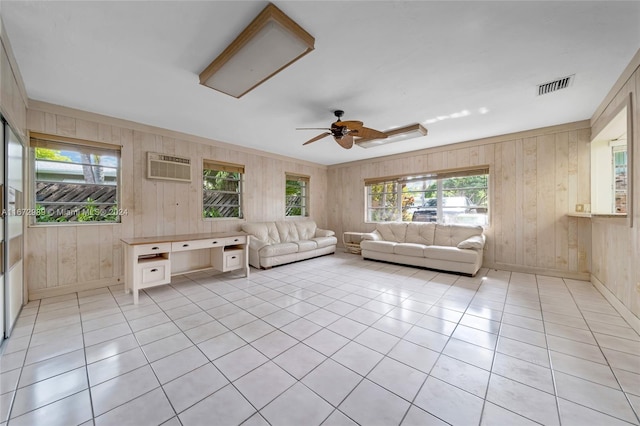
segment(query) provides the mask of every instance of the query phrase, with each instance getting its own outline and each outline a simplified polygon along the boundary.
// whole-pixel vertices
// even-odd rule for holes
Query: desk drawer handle
[[[149,271],[151,272],[156,272],[159,270],[156,268],[154,268]]]
[[[232,256],[231,259],[236,259],[236,256]]]
[[[217,244],[218,242],[217,241],[213,241],[212,244]]]
[[[182,247],[189,247],[189,244],[183,244]]]
[[[238,242],[240,240],[236,238],[235,240],[234,238],[234,242]]]
[[[152,247],[151,250],[159,250],[159,247],[155,246],[157,247]]]

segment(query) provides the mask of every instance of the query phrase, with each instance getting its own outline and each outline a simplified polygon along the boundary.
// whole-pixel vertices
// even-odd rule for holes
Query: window
[[[204,160],[203,165],[203,218],[242,218],[242,190],[243,184],[244,166],[241,165]]]
[[[616,213],[627,213],[627,192],[628,188],[627,169],[627,152],[626,139],[623,144],[611,146],[612,151],[613,189],[613,196],[614,202],[613,211]]]
[[[119,188],[120,147],[111,145],[55,136],[32,133],[30,143],[34,165],[34,205],[35,223],[47,223],[120,222],[120,215],[127,213],[118,208]]]
[[[407,176],[365,180],[366,196],[366,221],[371,222],[399,221],[410,222],[434,222],[452,224],[488,225],[488,169],[473,169],[475,170],[433,173],[421,176]]]
[[[633,187],[633,145],[632,140],[633,132],[631,128],[632,118],[632,104],[630,96],[627,101],[620,104],[611,119],[590,142],[591,158],[591,197],[590,204],[576,204],[576,211],[586,211],[594,214],[619,215],[627,215],[629,226],[632,226],[633,216],[632,208],[633,204],[631,198],[634,192]]]
[[[285,197],[286,201],[285,210],[285,216],[290,217],[300,216],[305,217],[309,216],[308,207],[308,197],[309,177],[307,176],[295,175],[287,173],[285,179]]]

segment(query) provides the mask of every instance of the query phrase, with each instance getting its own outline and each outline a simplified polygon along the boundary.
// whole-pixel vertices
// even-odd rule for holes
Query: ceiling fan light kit
[[[310,130],[314,129],[321,130],[327,130],[327,132],[321,134],[307,141],[302,145],[306,145],[321,139],[327,136],[333,136],[334,139],[342,148],[349,149],[353,146],[355,138],[359,137],[363,138],[372,139],[386,138],[387,137],[383,132],[363,126],[363,122],[350,120],[348,121],[342,121],[341,118],[344,114],[344,111],[335,109],[334,114],[338,119],[332,124],[330,128],[297,128],[297,130]]]
[[[314,49],[315,39],[301,27],[273,4],[269,3],[262,11],[214,61],[199,74],[200,84],[234,97],[239,98],[276,74]]]
[[[427,129],[418,123],[390,130],[383,132],[387,137],[378,139],[374,138],[364,138],[356,139],[355,142],[358,146],[365,148],[370,148],[410,139],[418,137],[426,136],[428,132]]]

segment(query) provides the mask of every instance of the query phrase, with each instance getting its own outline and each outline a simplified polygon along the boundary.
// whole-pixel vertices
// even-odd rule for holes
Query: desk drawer
[[[215,247],[220,247],[224,245],[226,238],[219,238],[217,239],[193,240],[189,241],[173,242],[171,245],[171,250],[174,252],[191,250],[204,249]]]
[[[139,263],[137,268],[138,268],[141,280],[141,288],[148,287],[155,285],[165,284],[170,282],[171,272],[170,260],[164,260],[162,261],[155,261]]]
[[[239,269],[244,267],[244,250],[240,249],[235,249],[233,250],[225,251],[223,256],[225,256],[223,260],[224,264],[223,271],[229,271]]]
[[[224,244],[225,246],[241,244],[246,244],[247,238],[246,236],[237,236],[235,237],[228,237],[224,238]]]
[[[167,253],[171,251],[171,243],[160,243],[156,244],[148,244],[138,245],[134,246],[135,255],[137,256],[163,253]]]

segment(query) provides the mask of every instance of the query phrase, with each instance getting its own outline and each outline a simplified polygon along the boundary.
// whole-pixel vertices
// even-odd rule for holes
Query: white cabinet
[[[171,264],[168,257],[160,257],[156,258],[139,260],[136,266],[137,271],[136,276],[140,281],[142,289],[144,288],[162,284],[166,284],[170,282],[171,272]]]
[[[155,286],[169,283],[171,278],[171,265],[170,260],[171,244],[166,243],[162,244],[148,244],[132,246],[126,246],[125,255],[127,256],[125,260],[125,290],[134,289],[134,303],[137,303],[137,294],[139,289],[147,288]]]
[[[245,261],[244,253],[244,249],[240,248],[237,246],[229,246],[223,248],[220,254],[214,256],[213,260],[214,264],[213,265],[215,269],[225,272],[240,269],[244,267]]]

